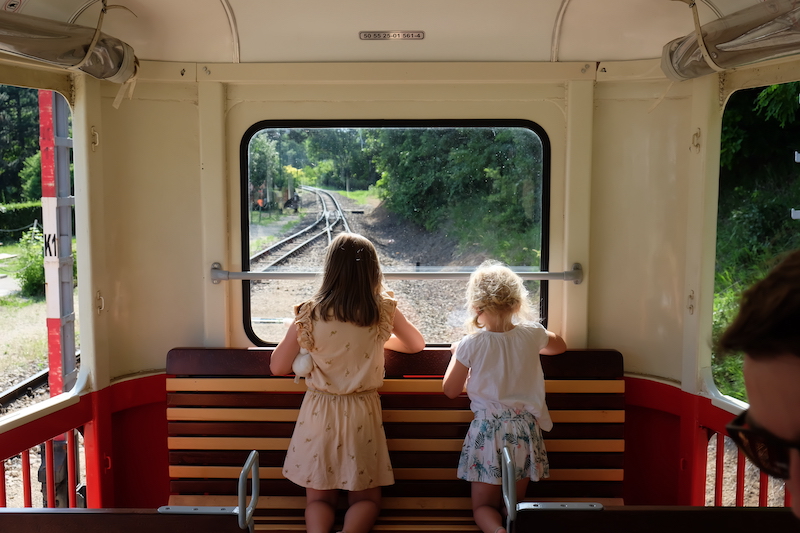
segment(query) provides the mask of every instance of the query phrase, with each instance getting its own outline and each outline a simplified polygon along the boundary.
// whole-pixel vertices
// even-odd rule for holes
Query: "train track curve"
[[[312,223],[293,234],[261,250],[250,257],[251,265],[258,260],[260,272],[278,265],[305,248],[312,243],[323,237],[327,236],[328,244],[333,239],[334,233],[339,226],[345,232],[351,231],[343,210],[340,204],[334,195],[322,189],[302,185],[301,189],[315,194],[320,207],[320,216]]]

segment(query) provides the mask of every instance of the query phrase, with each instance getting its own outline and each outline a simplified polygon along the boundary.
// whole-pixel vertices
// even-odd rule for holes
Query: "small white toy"
[[[306,378],[309,376],[314,367],[314,362],[309,352],[305,349],[301,348],[299,353],[295,358],[292,365],[292,370],[295,375],[294,381],[298,384],[301,377]]]

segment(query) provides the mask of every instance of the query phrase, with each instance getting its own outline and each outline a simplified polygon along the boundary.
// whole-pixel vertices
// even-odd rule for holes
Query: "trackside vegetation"
[[[741,293],[761,278],[791,250],[800,248],[800,220],[791,219],[792,209],[800,209],[800,164],[795,162],[795,151],[800,150],[800,123],[798,119],[800,84],[798,82],[740,91],[731,96],[723,117],[722,142],[718,212],[714,310],[712,339],[714,344],[738,311]],[[714,351],[712,365],[715,381],[721,392],[746,401],[742,369],[742,353],[724,357]]]

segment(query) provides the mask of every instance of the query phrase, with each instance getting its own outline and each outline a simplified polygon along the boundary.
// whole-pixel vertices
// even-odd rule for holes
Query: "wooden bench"
[[[170,350],[167,359],[167,413],[169,437],[170,505],[236,506],[237,477],[251,449],[260,452],[260,494],[255,529],[279,531],[303,530],[304,489],[282,478],[282,464],[305,388],[303,381],[296,385],[291,377],[271,377],[269,369],[270,349],[226,349],[182,348]],[[455,478],[462,442],[472,416],[466,394],[452,401],[441,393],[441,379],[451,355],[447,349],[428,348],[419,354],[411,355],[387,352],[386,379],[381,391],[383,416],[396,483],[383,489],[383,510],[374,531],[478,531],[472,520],[469,483]],[[584,350],[542,359],[546,378],[547,400],[556,427],[544,437],[551,465],[551,478],[530,485],[524,499],[547,500],[597,501],[607,505],[622,504],[624,433],[624,389],[622,355],[612,350]]]
[[[0,508],[0,532],[37,533],[220,533],[241,533],[236,516],[214,515],[163,514],[153,509],[110,509],[22,508]]]
[[[520,514],[513,533],[533,531],[582,531],[596,533],[613,533],[643,531],[650,533],[674,533],[704,531],[738,532],[785,532],[798,530],[800,523],[788,508],[687,507],[642,506],[608,507],[601,511],[543,510]],[[34,533],[242,533],[233,517],[217,515],[166,515],[147,509],[0,509],[0,531]],[[287,527],[283,531],[297,531],[302,526],[291,529]]]

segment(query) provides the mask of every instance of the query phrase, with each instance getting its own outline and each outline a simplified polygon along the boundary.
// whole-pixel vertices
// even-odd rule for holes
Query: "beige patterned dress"
[[[297,485],[318,490],[341,489],[355,491],[393,484],[394,479],[383,427],[380,401],[377,389],[383,384],[384,368],[383,345],[391,334],[397,301],[384,293],[381,303],[381,316],[379,326],[363,327],[334,320],[311,320],[311,306],[307,303],[298,305],[295,310],[299,344],[312,355],[314,367],[306,381],[308,389],[303,400],[284,464],[283,474]]]

